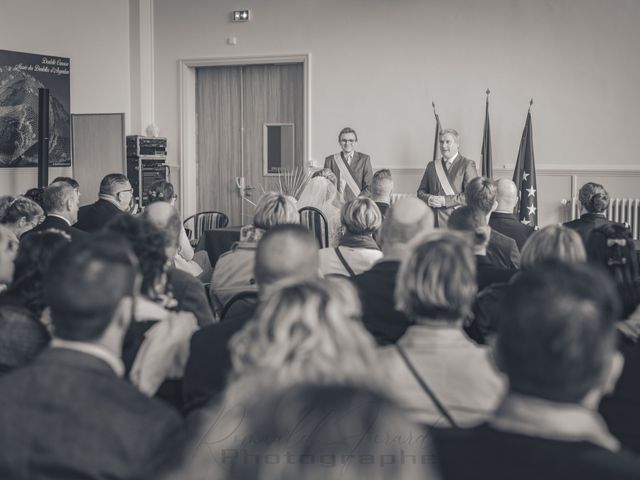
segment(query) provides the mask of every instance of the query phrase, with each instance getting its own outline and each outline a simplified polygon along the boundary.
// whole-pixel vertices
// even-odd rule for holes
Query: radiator
[[[633,199],[623,198],[611,198],[609,206],[606,212],[606,216],[609,220],[622,223],[626,223],[630,225],[632,236],[637,241],[640,237],[639,213],[640,207],[640,198]],[[577,219],[580,215],[580,201],[574,196],[572,203],[572,219]]]

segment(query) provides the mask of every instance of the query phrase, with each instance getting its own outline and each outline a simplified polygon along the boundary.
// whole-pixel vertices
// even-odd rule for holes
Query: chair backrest
[[[184,220],[183,224],[192,243],[196,243],[204,231],[220,228],[225,228],[228,224],[229,220],[226,214],[216,211],[203,211],[191,216]]]
[[[224,321],[233,307],[243,301],[245,308],[250,308],[251,305],[257,304],[258,300],[258,293],[255,291],[243,291],[245,292],[240,292],[231,297],[225,304],[221,312],[220,317],[220,322]]]
[[[314,207],[305,207],[299,210],[300,223],[309,229],[315,236],[319,244],[320,248],[325,248],[329,247],[329,233],[328,222],[322,211]]]

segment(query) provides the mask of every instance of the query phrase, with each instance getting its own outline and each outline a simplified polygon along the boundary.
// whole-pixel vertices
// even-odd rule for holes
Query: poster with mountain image
[[[71,166],[70,115],[70,59],[61,57],[0,50],[0,167],[37,167],[38,157],[38,109],[40,88],[48,88],[50,97],[49,118],[50,127],[49,138],[49,166]]]

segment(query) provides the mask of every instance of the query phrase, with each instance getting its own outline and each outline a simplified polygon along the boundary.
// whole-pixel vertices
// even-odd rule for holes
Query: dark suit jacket
[[[485,424],[469,429],[432,429],[431,434],[434,441],[436,455],[443,479],[470,480],[482,479],[501,480],[566,480],[570,479],[593,480],[628,480],[640,478],[640,459],[625,452],[613,452],[586,441],[559,441],[505,432],[494,429]]]
[[[227,383],[228,376],[232,370],[231,355],[228,344],[229,340],[249,322],[258,307],[257,303],[243,304],[242,311],[236,312],[230,311],[224,321],[207,326],[194,333],[191,340],[189,358],[185,370],[183,382],[183,402],[185,414],[204,405],[215,398],[224,391]]]
[[[515,269],[519,268],[520,262],[520,254],[515,240],[492,229],[491,231],[489,243],[487,247],[487,257],[495,266],[510,269]]]
[[[178,304],[177,310],[192,312],[196,317],[199,326],[201,327],[214,323],[214,318],[207,298],[207,294],[203,284],[199,280],[189,273],[177,269],[174,267],[169,270],[167,278],[169,287]]]
[[[394,344],[405,332],[408,327],[412,324],[405,314],[396,310],[394,296],[397,274],[400,267],[400,261],[383,261],[377,263],[368,271],[354,277],[353,281],[358,289],[361,300],[363,312],[363,323],[365,327],[374,337],[379,345]]]
[[[373,178],[373,172],[369,155],[359,152],[355,152],[351,161],[351,165],[347,167],[350,171],[356,183],[360,188],[362,193],[368,192]],[[341,185],[340,170],[336,164],[333,155],[326,157],[324,167],[331,169],[336,176],[338,181],[338,189]],[[345,192],[345,201],[351,201],[354,197],[350,195],[350,191],[345,187],[348,193]],[[341,151],[341,156],[344,161],[344,155]]]
[[[521,251],[528,237],[534,232],[534,228],[530,226],[521,223],[514,214],[499,212],[493,212],[490,217],[489,224],[490,227],[500,233],[514,239],[515,240],[519,250]]]
[[[417,192],[418,197],[427,202],[428,198],[433,195],[445,197],[445,207],[434,209],[436,226],[446,228],[448,219],[455,206],[464,205],[464,191],[468,182],[472,179],[478,176],[475,162],[458,154],[450,170],[446,174],[453,189],[458,193],[454,195],[446,195],[438,178],[433,161],[429,162],[426,169]],[[442,158],[435,161],[442,161]]]
[[[564,223],[563,225],[578,232],[578,233],[582,239],[585,246],[586,247],[589,236],[594,229],[603,225],[615,223],[609,220],[602,214],[590,213],[582,214],[579,219]]]
[[[516,271],[517,270],[499,267],[495,266],[486,256],[476,255],[477,275],[478,293],[490,285],[501,283],[505,283],[509,281]]]
[[[174,442],[184,440],[181,420],[175,411],[155,400],[148,398],[127,382],[117,377],[108,364],[93,356],[63,348],[52,348],[44,351],[32,364],[12,372],[0,380],[0,447],[3,453],[0,457],[0,478],[7,479],[55,480],[155,478],[151,474],[175,446]]]
[[[92,233],[101,230],[113,217],[126,214],[109,201],[100,198],[98,201],[92,204],[81,207],[78,213],[78,221],[75,225],[75,227],[86,232]]]
[[[56,229],[65,232],[71,237],[72,241],[76,241],[88,238],[88,234],[74,226],[70,226],[61,218],[53,216],[47,216],[44,221],[34,228],[25,233],[23,236],[36,232],[43,231],[50,229]]]

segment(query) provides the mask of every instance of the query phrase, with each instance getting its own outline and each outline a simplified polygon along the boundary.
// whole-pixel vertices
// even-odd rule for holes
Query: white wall
[[[336,133],[347,124],[359,131],[361,149],[371,154],[375,167],[422,167],[432,154],[434,124],[430,101],[435,100],[443,123],[461,131],[463,153],[479,161],[484,110],[484,90],[490,87],[494,165],[514,164],[530,97],[534,97],[533,120],[537,164],[570,165],[639,165],[640,63],[636,61],[640,37],[640,3],[636,0],[481,0],[246,0],[240,3],[234,0],[154,0],[156,122],[169,138],[171,163],[177,163],[179,122],[178,59],[310,53],[311,93],[310,158],[317,163],[337,148]],[[230,11],[239,8],[250,8],[253,20],[244,24],[230,23]],[[235,47],[225,43],[230,35],[238,38]]]
[[[102,113],[125,112],[125,120],[129,132],[130,94],[129,40],[129,0],[0,0],[0,49],[70,57],[71,113]],[[37,184],[37,169],[33,168],[0,169],[0,194],[21,193]],[[71,175],[71,169],[56,168],[49,171],[50,180],[59,175]]]

